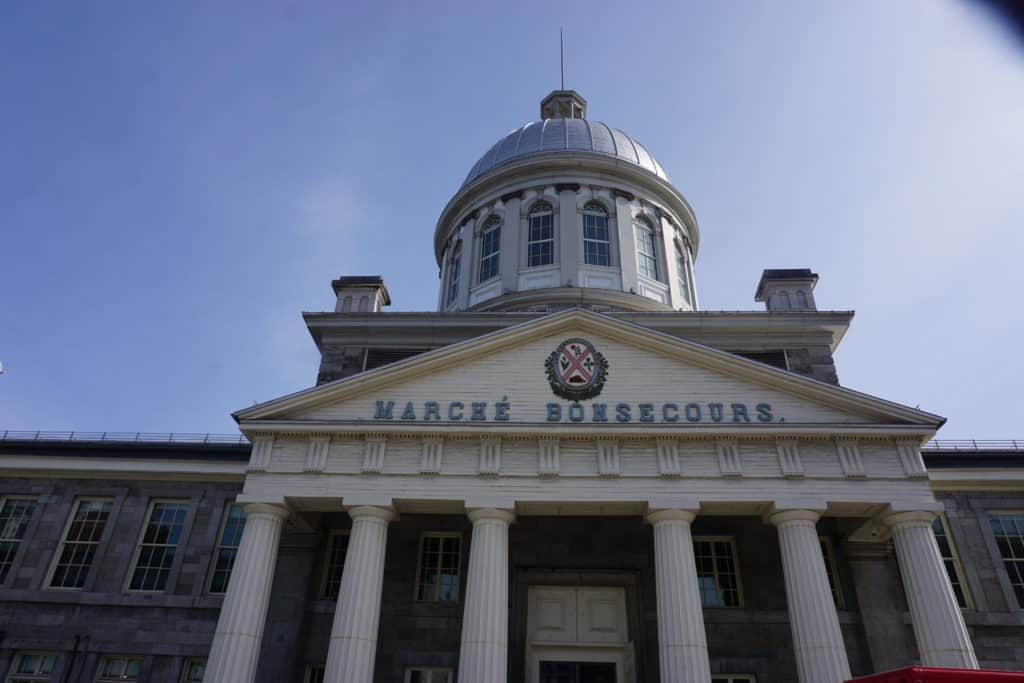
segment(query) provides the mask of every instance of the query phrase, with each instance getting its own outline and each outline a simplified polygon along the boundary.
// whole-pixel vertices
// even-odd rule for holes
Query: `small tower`
[[[580,94],[573,90],[555,90],[542,100],[540,112],[542,119],[564,118],[571,119],[585,119],[587,102]]]
[[[390,298],[381,276],[344,276],[332,281],[332,286],[337,298],[334,312],[371,313],[379,313],[383,306],[391,305]]]
[[[809,269],[765,269],[761,277],[755,295],[755,301],[764,302],[768,311],[817,311],[816,304],[812,293],[818,280],[818,275]]]

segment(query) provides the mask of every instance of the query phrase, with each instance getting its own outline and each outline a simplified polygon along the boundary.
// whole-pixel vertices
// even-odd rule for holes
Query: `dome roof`
[[[636,165],[656,175],[668,183],[668,178],[661,166],[644,146],[626,134],[603,123],[582,118],[548,118],[529,123],[507,134],[489,149],[476,163],[465,179],[464,186],[486,173],[503,165],[529,156],[559,152],[592,153],[621,159]]]

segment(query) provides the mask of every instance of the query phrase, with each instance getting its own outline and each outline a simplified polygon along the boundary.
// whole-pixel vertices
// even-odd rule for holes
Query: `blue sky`
[[[505,132],[536,117],[539,100],[558,84],[558,26],[566,26],[567,84],[589,99],[589,116],[625,130],[650,148],[695,209],[703,234],[696,275],[703,309],[754,309],[754,287],[764,267],[812,267],[819,273],[818,307],[858,312],[835,360],[844,385],[948,416],[942,437],[1023,438],[1022,258],[1024,248],[1024,46],[971,2],[930,0],[834,2],[707,2],[415,3],[5,2],[0,8],[0,362],[0,429],[232,432],[230,412],[312,384],[319,359],[299,312],[332,309],[331,279],[341,274],[383,274],[396,310],[432,310],[438,281],[430,241],[437,216],[477,158]]]

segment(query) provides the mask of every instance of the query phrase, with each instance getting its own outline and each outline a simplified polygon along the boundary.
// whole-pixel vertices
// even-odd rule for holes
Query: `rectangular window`
[[[532,214],[529,219],[528,246],[528,264],[531,267],[553,264],[553,214],[549,211]]]
[[[37,683],[50,681],[55,665],[56,657],[55,653],[35,652],[21,652],[16,654],[10,671],[6,679],[6,683]]]
[[[139,657],[107,656],[101,659],[94,683],[121,683],[125,681],[138,681],[143,660]]]
[[[677,240],[675,244],[676,255],[677,281],[681,298],[688,303],[690,302],[689,287],[686,258],[682,247]]]
[[[658,280],[657,255],[654,238],[654,231],[647,227],[636,226],[636,232],[639,270],[640,274],[649,278]]]
[[[420,551],[420,560],[416,588],[416,600],[427,601],[458,602],[459,598],[461,554],[461,534],[429,533],[421,536]]]
[[[589,265],[610,266],[610,244],[608,228],[608,218],[606,214],[593,211],[589,212],[585,211],[583,217],[583,232],[585,263]]]
[[[330,533],[324,573],[324,580],[321,594],[324,599],[336,599],[339,593],[340,587],[349,540],[349,531],[335,531]]]
[[[501,226],[500,221],[496,224],[492,224],[483,231],[481,238],[481,243],[479,277],[481,283],[499,275]]]
[[[944,515],[939,515],[933,522],[932,526],[943,563],[958,603],[961,609],[967,609],[970,605],[969,595],[966,589],[966,583],[964,579],[963,569],[953,544]]]
[[[1024,608],[1024,512],[991,514],[990,524],[1011,585],[1015,594],[1019,607]]]
[[[139,543],[128,589],[132,591],[161,591],[165,589],[190,505],[186,502],[162,501],[152,503],[148,520]]]
[[[835,551],[830,539],[826,537],[820,537],[820,543],[830,589],[836,609],[844,609],[844,602],[842,593],[840,589],[839,577]]]
[[[238,551],[245,523],[245,514],[241,506],[237,504],[230,504],[227,509],[218,539],[219,539],[209,585],[209,593],[218,594],[226,593],[231,573]]]
[[[693,541],[702,605],[706,607],[742,607],[743,601],[734,540],[728,537],[694,537]]]
[[[753,674],[712,674],[711,683],[755,683],[756,679]]]
[[[57,559],[49,585],[50,588],[73,589],[80,589],[84,586],[113,506],[110,500],[78,500],[56,554]]]
[[[205,674],[206,664],[206,659],[188,659],[186,661],[182,676],[182,683],[202,683]]]
[[[307,665],[304,678],[304,683],[323,683],[324,679],[325,667],[322,665]]]
[[[32,499],[16,498],[5,498],[0,505],[0,585],[4,582],[12,565],[36,506],[36,501]]]
[[[407,669],[406,674],[405,683],[451,683],[452,679],[452,669],[416,667]]]
[[[451,304],[456,298],[458,293],[461,263],[462,242],[460,240],[455,246],[449,261],[448,284],[446,303]]]

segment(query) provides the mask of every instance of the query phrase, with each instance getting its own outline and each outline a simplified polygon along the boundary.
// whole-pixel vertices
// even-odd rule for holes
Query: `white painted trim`
[[[73,501],[71,509],[65,522],[63,530],[50,562],[50,566],[46,574],[41,588],[45,590],[64,591],[84,591],[86,586],[79,588],[54,586],[50,586],[57,566],[72,523],[82,503],[87,502],[110,502],[111,509],[100,535],[100,539],[96,543],[96,551],[93,556],[91,564],[88,571],[93,571],[101,547],[110,533],[109,528],[114,519],[116,511],[115,506],[116,501],[114,497],[94,496],[77,496]]]
[[[0,454],[0,472],[9,477],[70,477],[96,479],[127,478],[131,479],[222,482],[244,482],[247,462],[217,462],[155,458],[149,459],[135,459],[74,456],[46,457],[23,455]]]

